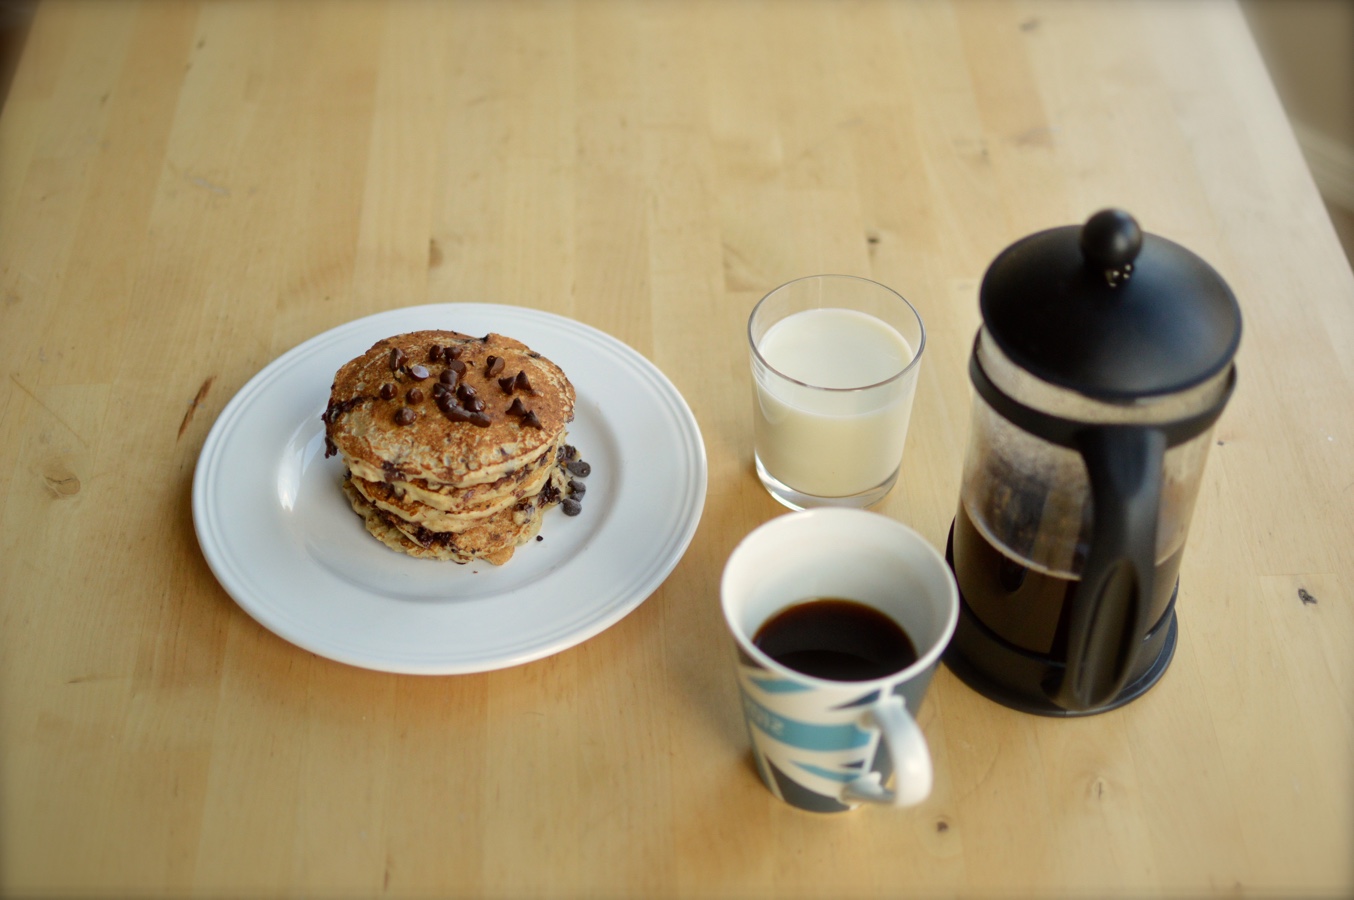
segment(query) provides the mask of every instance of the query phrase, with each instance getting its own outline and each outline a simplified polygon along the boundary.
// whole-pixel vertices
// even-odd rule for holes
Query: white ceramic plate
[[[205,442],[193,479],[193,515],[199,543],[215,576],[239,605],[273,633],[320,656],[371,669],[401,673],[448,674],[488,671],[539,659],[580,643],[618,621],[656,590],[681,558],[697,527],[707,490],[706,458],[697,422],[679,392],[649,361],[617,339],[573,320],[526,308],[477,304],[447,304],[399,309],[357,320],[310,339],[274,361],[246,384],[224,409]],[[435,327],[477,335],[493,331],[519,339],[560,365],[577,389],[577,404],[568,439],[592,466],[580,516],[566,517],[557,507],[547,512],[540,540],[527,543],[504,567],[419,560],[389,550],[369,535],[339,489],[344,469],[339,457],[324,459],[323,413],[336,369],[385,336]]]

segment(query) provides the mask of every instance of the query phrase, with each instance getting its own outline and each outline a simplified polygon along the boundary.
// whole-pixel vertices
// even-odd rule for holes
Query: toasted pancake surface
[[[384,339],[337,371],[325,417],[327,437],[355,475],[373,481],[425,481],[458,487],[491,483],[548,453],[573,416],[575,397],[573,386],[558,366],[517,340],[494,333],[477,338],[454,331],[431,330],[414,332]]]

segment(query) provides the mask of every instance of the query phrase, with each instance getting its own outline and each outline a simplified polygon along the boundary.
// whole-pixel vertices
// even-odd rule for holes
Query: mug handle
[[[846,785],[840,798],[842,802],[868,802],[904,807],[918,805],[930,795],[933,782],[933,768],[928,746],[923,733],[907,709],[904,699],[897,694],[889,693],[865,712],[864,718],[878,727],[892,760],[895,786],[891,790],[880,784],[879,773],[873,772],[863,775]]]

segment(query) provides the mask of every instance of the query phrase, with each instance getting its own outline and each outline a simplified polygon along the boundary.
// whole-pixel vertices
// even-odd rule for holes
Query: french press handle
[[[1081,430],[1075,442],[1086,465],[1090,486],[1093,520],[1090,548],[1079,586],[1074,593],[1069,610],[1066,663],[1063,678],[1051,695],[1055,703],[1072,712],[1102,707],[1120,693],[1128,683],[1139,646],[1149,627],[1155,567],[1155,553],[1164,455],[1168,441],[1163,429],[1138,425],[1096,425]]]

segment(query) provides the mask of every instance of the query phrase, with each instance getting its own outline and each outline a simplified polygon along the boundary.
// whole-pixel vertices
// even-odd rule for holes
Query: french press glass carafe
[[[1082,225],[1056,228],[1026,237],[1002,252],[989,267],[979,292],[983,319],[969,364],[975,395],[959,505],[947,552],[962,595],[960,623],[945,659],[951,670],[980,693],[1014,708],[1054,716],[1086,715],[1115,708],[1142,694],[1162,676],[1175,649],[1177,574],[1215,423],[1233,391],[1241,314],[1231,290],[1210,266],[1180,245],[1142,231],[1128,213],[1105,209]]]

